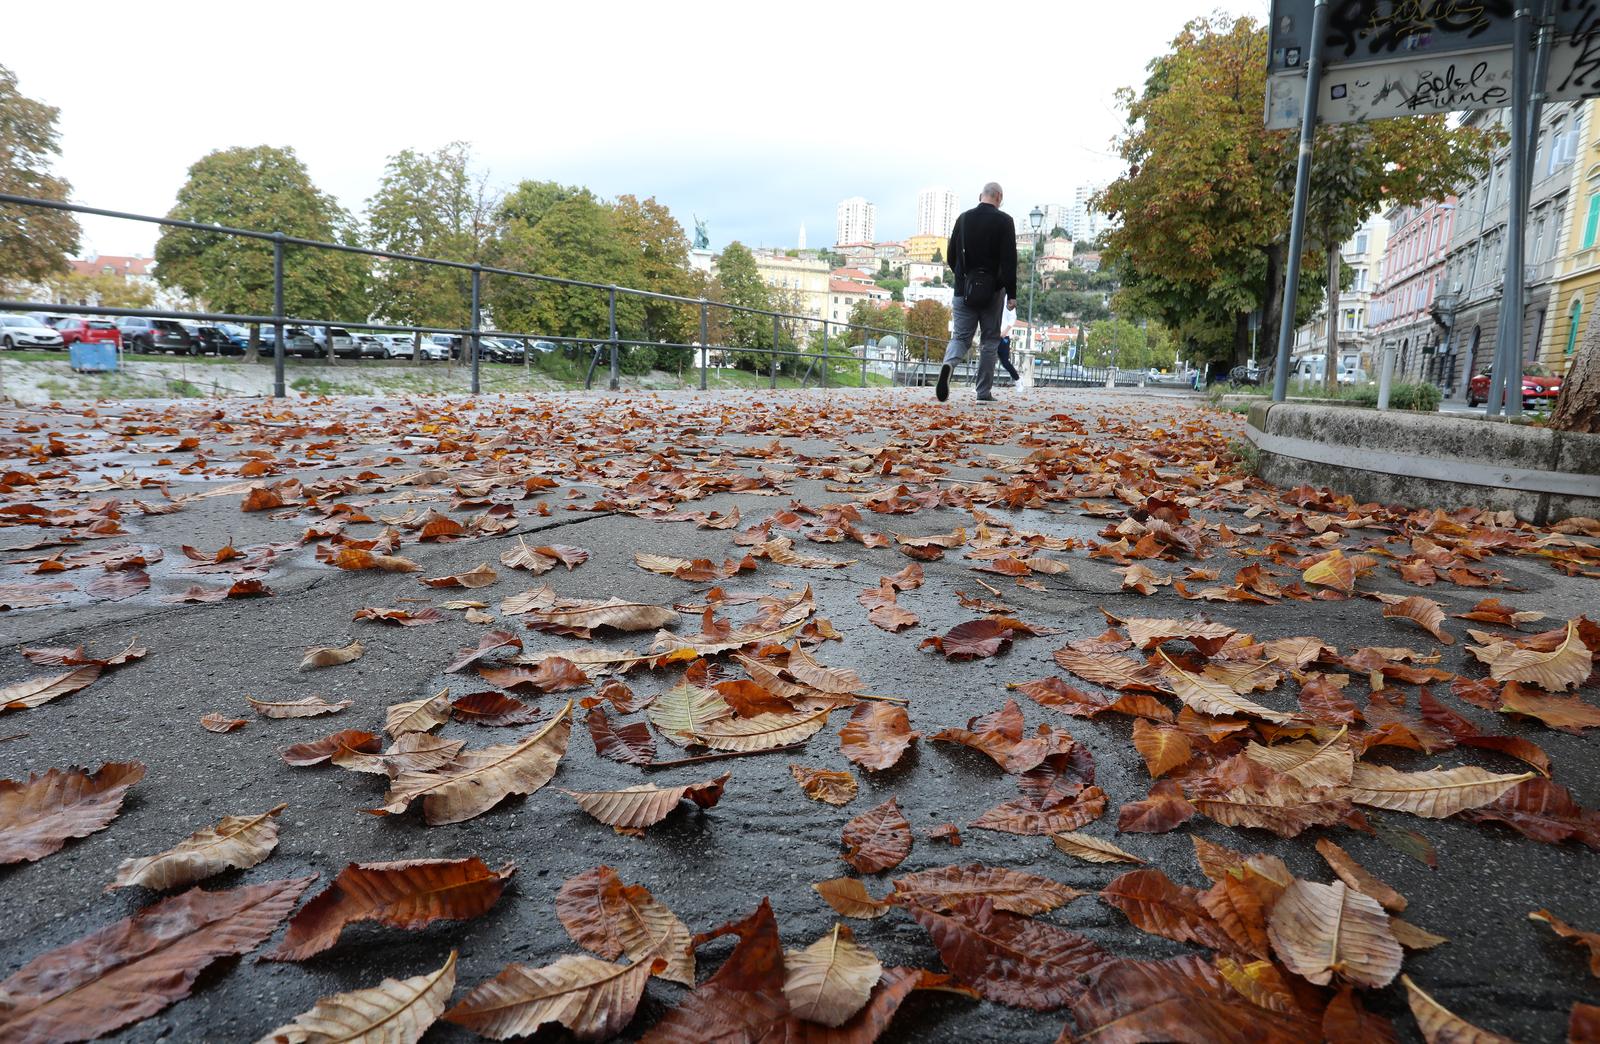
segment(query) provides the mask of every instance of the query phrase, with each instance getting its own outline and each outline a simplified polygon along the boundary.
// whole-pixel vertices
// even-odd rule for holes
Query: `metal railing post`
[[[769,354],[769,388],[776,389],[777,385],[778,368],[777,355],[780,333],[779,317],[775,312],[772,317],[773,334],[771,350]]]
[[[620,389],[620,366],[616,309],[618,288],[613,284],[608,291],[608,312],[610,355],[610,364],[609,389],[615,391]]]
[[[701,298],[699,313],[700,370],[699,383],[699,388],[703,391],[707,390],[708,382],[709,347],[708,324],[708,314],[709,306],[706,298]]]
[[[924,336],[922,346],[922,357],[918,369],[918,377],[917,386],[922,386],[926,384],[926,380],[928,360],[928,352],[929,342]]]
[[[864,389],[868,384],[868,351],[865,343],[867,338],[863,337],[863,348],[861,361],[860,382],[860,387]]]
[[[285,372],[284,309],[284,236],[281,231],[274,234],[273,288],[274,344],[273,352],[274,372],[274,398],[286,398]]]
[[[479,395],[481,386],[480,377],[481,345],[481,265],[475,264],[472,270],[471,283],[471,333],[470,340],[471,362],[470,391],[471,395]]]
[[[823,388],[829,387],[829,347],[828,322],[825,318],[822,322],[822,362],[823,366],[822,383]]]

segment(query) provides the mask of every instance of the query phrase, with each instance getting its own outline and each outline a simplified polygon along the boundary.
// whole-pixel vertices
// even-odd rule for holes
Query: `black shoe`
[[[997,401],[996,397],[992,395],[980,395],[976,397],[978,402],[992,402]]]
[[[952,371],[951,365],[943,364],[940,370],[936,386],[936,399],[941,402],[947,401],[949,397],[949,384]]]

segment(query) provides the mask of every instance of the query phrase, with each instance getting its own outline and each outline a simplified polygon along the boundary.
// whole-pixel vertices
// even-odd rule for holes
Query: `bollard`
[[[1388,410],[1389,408],[1393,373],[1396,359],[1396,349],[1392,346],[1384,346],[1381,366],[1377,405],[1377,410]]]
[[[1108,369],[1106,383],[1105,387],[1109,389],[1114,389],[1116,380],[1116,367],[1113,366]]]
[[[273,308],[275,338],[273,352],[274,374],[274,397],[281,399],[286,396],[284,360],[285,352],[283,319],[284,311],[284,234],[277,231],[274,235],[274,253],[273,276],[274,299]]]

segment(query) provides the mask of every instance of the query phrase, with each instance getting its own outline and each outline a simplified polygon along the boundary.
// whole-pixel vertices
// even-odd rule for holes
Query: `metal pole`
[[[828,323],[825,318],[822,322],[822,387],[826,389],[829,385],[829,363],[828,354],[829,350]]]
[[[1307,199],[1322,75],[1322,62],[1328,0],[1315,0],[1306,68],[1306,78],[1287,263],[1272,401],[1283,402],[1287,396],[1287,381],[1294,335],[1298,284],[1304,247]]]
[[[1392,344],[1386,344],[1382,349],[1382,359],[1378,392],[1377,409],[1382,410],[1389,410],[1393,374],[1395,363],[1396,350]]]
[[[474,264],[471,276],[471,333],[469,346],[471,354],[470,394],[476,395],[480,394],[481,319],[481,266]]]
[[[777,354],[780,333],[779,318],[777,314],[773,314],[772,319],[773,331],[771,351],[769,355],[769,387],[776,390],[778,370]]]
[[[708,302],[703,297],[700,302],[699,328],[700,356],[700,369],[699,388],[703,391],[707,390],[708,385],[707,378],[709,351],[708,322]]]
[[[284,234],[278,231],[274,236],[273,284],[274,288],[273,315],[276,321],[274,325],[274,398],[286,398],[285,373],[285,348],[283,320],[284,312]]]
[[[1525,214],[1527,203],[1526,180],[1529,173],[1527,159],[1531,81],[1530,55],[1532,10],[1525,2],[1514,12],[1512,108],[1512,139],[1509,160],[1509,202],[1504,281],[1496,352],[1487,409],[1487,416],[1520,417],[1522,404],[1521,387],[1521,363],[1525,265]]]
[[[608,289],[608,313],[610,353],[610,364],[609,389],[615,391],[620,389],[620,366],[616,309],[618,288],[614,285]]]

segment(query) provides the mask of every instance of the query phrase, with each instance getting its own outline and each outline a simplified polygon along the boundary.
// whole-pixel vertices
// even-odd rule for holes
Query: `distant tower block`
[[[807,245],[806,238],[806,231],[804,222],[801,222],[799,228],[798,235],[797,248],[802,251],[806,249]]]

